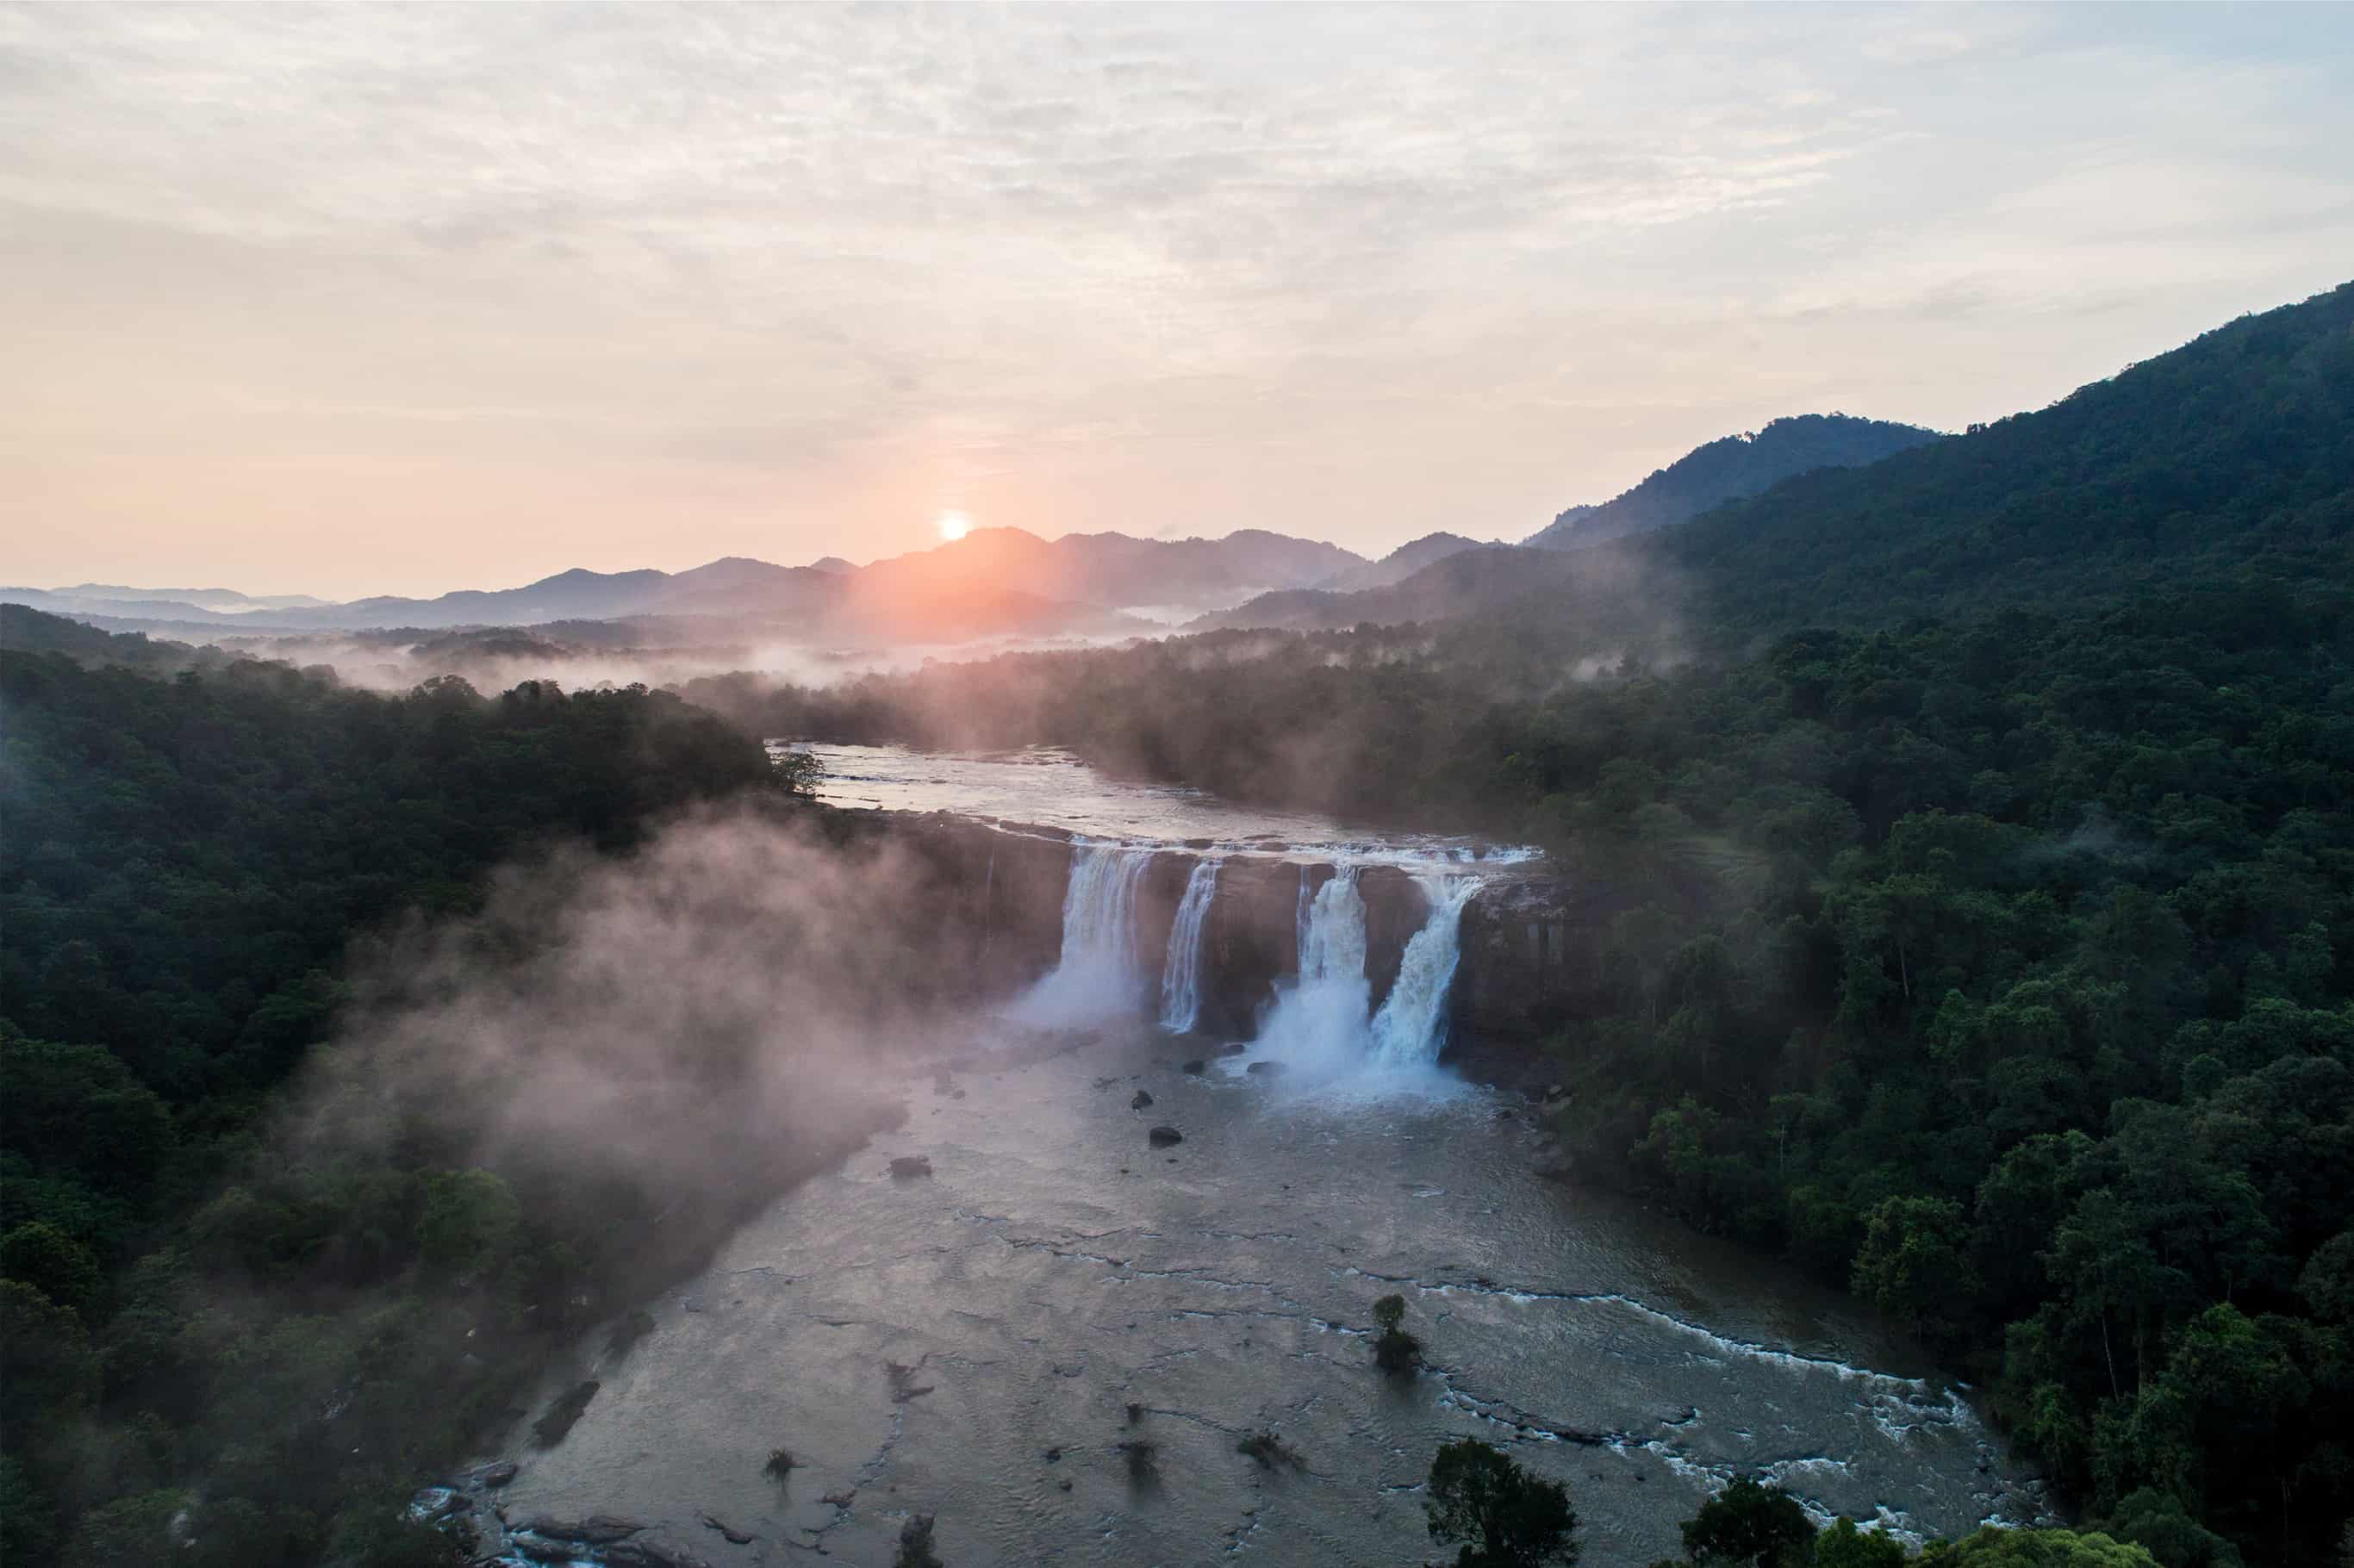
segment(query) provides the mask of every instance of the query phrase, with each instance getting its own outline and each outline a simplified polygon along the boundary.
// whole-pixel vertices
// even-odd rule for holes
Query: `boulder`
[[[502,1460],[490,1462],[461,1471],[456,1478],[457,1486],[472,1489],[499,1489],[510,1484],[519,1473],[519,1467],[514,1462]]]
[[[601,1385],[597,1380],[588,1380],[571,1387],[557,1398],[534,1425],[535,1436],[543,1446],[552,1446],[561,1442],[583,1414]]]
[[[1268,1060],[1262,1060],[1249,1063],[1246,1069],[1246,1074],[1273,1075],[1281,1074],[1285,1069],[1285,1065],[1282,1062]]]
[[[1139,1110],[1149,1107],[1155,1102],[1148,1091],[1139,1089],[1130,1101],[1130,1108]]]
[[[554,1541],[597,1545],[608,1545],[642,1532],[647,1528],[643,1523],[620,1517],[598,1514],[578,1520],[567,1520],[543,1516],[534,1520],[525,1527],[531,1532]]]
[[[1196,1058],[1183,1063],[1182,1070],[1189,1075],[1203,1075],[1206,1070],[1206,1063],[1204,1059]]]
[[[1148,1136],[1150,1146],[1156,1148],[1163,1148],[1179,1144],[1183,1140],[1182,1133],[1172,1126],[1162,1124],[1150,1128]]]
[[[893,1158],[889,1163],[889,1173],[894,1179],[902,1180],[931,1177],[934,1172],[928,1157],[919,1155]]]
[[[704,1561],[664,1542],[627,1541],[604,1548],[603,1561],[615,1568],[709,1568]]]

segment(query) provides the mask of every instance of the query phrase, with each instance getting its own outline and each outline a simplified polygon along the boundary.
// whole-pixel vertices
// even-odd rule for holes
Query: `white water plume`
[[[1365,971],[1365,911],[1353,868],[1338,868],[1309,901],[1299,929],[1299,972],[1288,989],[1281,991],[1263,1022],[1252,1054],[1281,1061],[1288,1068],[1321,1078],[1346,1072],[1364,1060],[1370,987]]]
[[[1137,888],[1154,851],[1076,839],[1063,911],[1062,948],[1056,967],[1015,1002],[1010,1012],[1019,1022],[1042,1027],[1070,1027],[1133,1012],[1143,999],[1145,981],[1138,962],[1135,916]]]
[[[1432,874],[1416,879],[1431,906],[1424,924],[1406,944],[1396,981],[1380,1010],[1371,1015],[1364,905],[1352,870],[1342,868],[1318,889],[1300,919],[1299,973],[1266,1015],[1251,1054],[1274,1059],[1312,1079],[1328,1080],[1372,1069],[1393,1074],[1431,1069],[1445,1041],[1447,996],[1458,961],[1460,915],[1479,887],[1478,878]]]
[[[1397,1068],[1434,1065],[1446,1040],[1445,1001],[1459,959],[1460,914],[1479,886],[1476,878],[1431,875],[1416,878],[1430,902],[1430,916],[1406,945],[1395,983],[1372,1022],[1372,1059],[1376,1066]]]
[[[1206,858],[1194,863],[1172,928],[1162,978],[1161,1025],[1171,1033],[1184,1033],[1193,1029],[1200,1012],[1203,939],[1206,918],[1214,898],[1219,862]]]

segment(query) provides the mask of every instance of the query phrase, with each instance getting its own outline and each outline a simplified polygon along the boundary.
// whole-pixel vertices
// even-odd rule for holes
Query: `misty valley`
[[[2354,1568],[2354,63],[2345,7],[1002,6],[50,6],[0,4],[9,378],[0,585],[0,1568],[973,1568],[1244,1563],[1473,1568]]]

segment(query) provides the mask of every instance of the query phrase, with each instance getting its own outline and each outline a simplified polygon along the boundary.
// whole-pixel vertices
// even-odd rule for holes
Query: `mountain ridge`
[[[1821,469],[1867,466],[1903,450],[1946,439],[1940,432],[1903,424],[1835,413],[1777,417],[1757,430],[1725,436],[1701,445],[1606,503],[1567,508],[1544,528],[1520,542],[1538,547],[1571,548],[1673,525],[1728,502],[1761,493],[1790,477]]]
[[[1112,613],[1124,604],[1204,605],[1235,600],[1256,589],[1316,581],[1365,564],[1364,558],[1336,546],[1256,529],[1238,530],[1219,539],[1146,540],[1109,531],[1047,539],[1018,528],[991,528],[939,546],[855,567],[832,556],[808,567],[785,567],[745,556],[726,556],[675,574],[647,568],[609,573],[575,567],[509,589],[460,589],[429,599],[377,595],[344,602],[229,612],[180,599],[90,599],[67,590],[0,588],[0,599],[53,613],[252,632],[355,630],[406,627],[431,630],[653,615],[781,617],[908,631],[920,612],[976,630],[1101,629],[1127,619]]]

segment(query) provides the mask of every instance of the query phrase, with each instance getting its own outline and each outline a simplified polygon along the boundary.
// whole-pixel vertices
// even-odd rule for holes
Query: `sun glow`
[[[959,510],[941,513],[936,522],[937,532],[944,541],[954,542],[964,538],[970,530],[971,521],[968,515]]]

